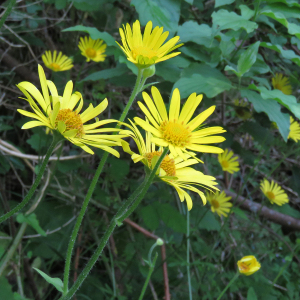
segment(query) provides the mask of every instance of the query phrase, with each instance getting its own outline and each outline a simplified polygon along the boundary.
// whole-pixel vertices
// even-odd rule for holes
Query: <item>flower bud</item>
[[[162,246],[164,243],[164,241],[160,238],[159,237],[156,241],[156,243],[158,246]]]
[[[151,76],[155,75],[155,73],[156,69],[154,64],[148,67],[143,70],[143,77],[146,78],[153,77]]]

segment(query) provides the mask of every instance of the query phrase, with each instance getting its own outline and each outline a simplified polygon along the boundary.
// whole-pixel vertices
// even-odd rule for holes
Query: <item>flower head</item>
[[[180,157],[175,157],[171,154],[165,156],[161,164],[157,174],[158,178],[175,188],[181,201],[186,200],[188,209],[191,210],[193,205],[191,197],[184,189],[187,189],[196,193],[200,196],[204,204],[206,204],[206,198],[203,192],[196,187],[205,187],[203,188],[218,190],[215,186],[217,184],[214,177],[205,175],[199,171],[195,170],[189,166],[199,163],[196,159],[187,157],[185,161]],[[134,153],[130,148],[128,142],[122,141],[123,150],[132,155],[131,158],[135,163],[141,161],[148,169],[152,169],[158,157],[162,154],[163,148],[156,149],[155,144],[151,142],[151,133],[146,131],[146,138],[145,140],[136,126],[130,121],[132,125],[124,124],[130,129],[119,133],[131,135],[137,145],[138,153]]]
[[[39,126],[45,126],[50,129],[59,131],[65,138],[77,146],[81,147],[85,151],[91,154],[94,153],[87,145],[99,148],[111,153],[119,158],[119,153],[111,147],[116,146],[121,146],[121,139],[125,135],[108,135],[107,133],[115,132],[121,130],[110,128],[99,128],[100,126],[117,121],[110,119],[100,121],[96,117],[105,110],[108,104],[107,98],[94,108],[91,103],[86,110],[80,113],[84,104],[82,96],[78,91],[72,94],[73,84],[70,80],[66,86],[62,97],[58,95],[56,87],[52,81],[47,81],[43,69],[39,64],[38,69],[42,90],[42,94],[31,82],[22,82],[17,85],[19,89],[23,92],[34,113],[19,109],[18,112],[28,117],[35,119],[35,121],[30,121],[24,124],[22,129],[27,129]],[[84,124],[94,118],[96,118],[96,122],[89,124]],[[52,94],[49,96],[48,88]]]
[[[223,171],[226,171],[232,174],[239,171],[240,170],[239,167],[238,157],[231,157],[235,154],[227,149],[224,152],[224,153],[218,155],[218,160],[221,166]]]
[[[292,93],[292,87],[289,81],[289,78],[284,76],[280,73],[276,73],[275,75],[276,76],[272,78],[272,84],[274,89],[278,89],[279,90],[283,93],[287,95],[291,95]]]
[[[152,32],[152,23],[150,20],[147,24],[144,31],[144,35],[142,35],[139,21],[138,20],[133,23],[132,30],[129,24],[119,29],[122,42],[123,46],[118,43],[118,44],[127,57],[127,59],[136,65],[142,68],[145,68],[162,61],[164,61],[180,54],[180,52],[175,52],[168,54],[175,49],[183,45],[182,44],[175,45],[179,40],[179,36],[174,37],[167,42],[163,45],[169,34],[169,32],[163,32],[163,27],[155,27]]]
[[[280,206],[281,206],[284,204],[289,202],[289,200],[288,196],[280,186],[272,180],[271,183],[266,179],[265,179],[261,182],[260,187],[263,193],[269,200],[273,205],[274,203]]]
[[[237,116],[243,120],[247,120],[247,119],[251,118],[252,115],[248,107],[247,108],[248,104],[247,102],[243,100],[235,99],[234,102],[235,107],[235,111],[237,115]]]
[[[42,55],[42,59],[46,67],[54,71],[55,72],[65,71],[70,69],[73,67],[72,60],[61,52],[58,53],[58,56],[56,49],[53,53],[53,55],[51,51],[47,51]]]
[[[156,145],[164,147],[169,147],[170,151],[174,157],[179,156],[186,161],[186,154],[193,157],[196,153],[188,152],[187,149],[198,152],[217,153],[223,153],[222,149],[217,147],[205,145],[205,144],[220,143],[226,139],[221,136],[212,136],[226,131],[221,127],[200,127],[203,122],[214,112],[216,106],[212,106],[191,120],[191,118],[202,99],[202,95],[196,96],[196,93],[191,94],[180,112],[180,94],[178,89],[175,89],[172,96],[169,112],[168,114],[161,95],[156,87],[152,87],[151,91],[154,102],[146,92],[143,92],[143,98],[148,108],[143,103],[138,102],[139,106],[149,120],[150,124],[138,117],[134,118],[135,122],[145,130],[153,134],[152,140]]]
[[[226,195],[224,191],[220,192],[211,193],[207,193],[206,197],[209,202],[211,206],[211,210],[214,214],[216,212],[221,218],[221,214],[222,215],[226,217],[232,206],[232,203],[228,201],[233,197],[226,197]]]
[[[298,122],[293,119],[294,118],[290,116],[290,131],[288,137],[288,139],[292,139],[296,142],[298,142],[299,139],[300,141],[300,126]]]
[[[251,275],[260,269],[261,267],[260,263],[257,260],[254,255],[244,256],[241,260],[240,259],[237,263],[240,274],[241,273],[247,276]]]
[[[92,60],[96,62],[104,61],[106,56],[104,53],[107,46],[101,39],[94,40],[90,37],[81,37],[78,46],[81,51],[81,54],[86,57],[86,61],[88,62]]]

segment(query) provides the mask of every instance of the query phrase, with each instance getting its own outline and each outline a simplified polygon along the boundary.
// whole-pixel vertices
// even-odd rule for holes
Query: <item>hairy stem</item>
[[[72,232],[70,240],[68,245],[64,275],[63,295],[66,295],[68,291],[69,276],[70,270],[71,260],[74,246],[79,229],[89,203],[91,197],[94,191],[95,187],[102,172],[104,166],[109,155],[109,153],[105,152],[102,157],[89,188],[86,196],[82,205],[82,207],[76,221],[76,223]],[[134,88],[129,100],[119,120],[120,122],[124,121],[137,95],[141,88],[140,85],[141,80],[143,71],[139,69],[138,74]],[[118,124],[117,127],[121,127]]]
[[[191,282],[190,265],[190,214],[188,209],[187,212],[187,274],[188,278],[189,296],[189,300],[192,300],[192,287]]]
[[[113,218],[110,223],[99,244],[96,250],[74,284],[69,291],[60,298],[60,300],[67,300],[71,299],[87,276],[97,261],[103,250],[106,245],[109,238],[113,232],[116,226],[121,224],[119,223],[127,217],[129,211],[132,212],[132,207],[136,207],[135,203],[140,203],[140,202],[149,188],[162,161],[168,151],[168,148],[165,148],[162,154],[159,158],[150,175],[146,177],[141,185],[128,199]]]

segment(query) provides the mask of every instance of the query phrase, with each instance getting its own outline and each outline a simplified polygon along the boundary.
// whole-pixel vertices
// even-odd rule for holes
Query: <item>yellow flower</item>
[[[86,60],[88,63],[91,59],[92,60],[96,62],[104,61],[106,56],[104,53],[107,46],[101,39],[94,40],[90,37],[82,37],[81,36],[80,41],[78,46],[81,51],[81,54],[87,58]]]
[[[181,201],[186,200],[187,204],[188,210],[192,210],[193,203],[191,197],[184,189],[187,189],[196,193],[201,197],[204,205],[206,204],[206,198],[203,192],[198,189],[199,186],[205,188],[219,190],[215,185],[217,185],[214,177],[205,175],[201,172],[195,170],[189,166],[199,163],[196,159],[186,157],[185,161],[180,157],[175,157],[171,154],[165,156],[158,171],[157,176],[163,181],[175,188]],[[146,131],[146,138],[145,140],[136,126],[130,121],[132,125],[124,124],[131,130],[124,130],[121,134],[131,135],[137,145],[138,153],[134,153],[130,148],[128,142],[122,141],[123,150],[131,155],[132,160],[136,163],[140,161],[151,170],[161,153],[162,155],[163,147],[157,150],[154,143],[151,143],[151,133]]]
[[[284,204],[289,202],[289,199],[287,195],[281,187],[276,183],[272,180],[271,183],[266,179],[265,179],[261,182],[260,186],[262,187],[260,187],[263,193],[269,200],[273,205],[274,203],[280,206],[281,206]]]
[[[133,23],[132,30],[129,24],[123,25],[123,29],[121,28],[119,29],[123,47],[118,43],[117,43],[125,54],[128,60],[141,68],[145,68],[178,55],[180,54],[180,52],[176,52],[169,54],[173,50],[183,45],[184,44],[180,44],[176,45],[180,37],[178,36],[171,38],[168,42],[163,45],[169,34],[169,32],[163,32],[163,27],[155,27],[152,32],[152,23],[150,20],[146,25],[143,37],[142,35],[139,21],[138,20]]]
[[[22,129],[27,129],[39,126],[45,126],[50,129],[59,131],[65,138],[77,146],[81,147],[85,151],[91,154],[95,153],[86,145],[94,146],[119,157],[119,152],[110,147],[117,146],[121,146],[121,139],[125,135],[108,135],[107,133],[118,131],[120,129],[106,128],[99,129],[100,126],[117,121],[110,119],[100,121],[96,117],[105,110],[108,104],[107,99],[103,100],[98,106],[94,107],[91,103],[88,108],[80,114],[83,104],[82,96],[78,91],[72,94],[73,84],[70,80],[66,86],[62,97],[58,95],[56,87],[52,81],[47,81],[43,68],[39,64],[38,68],[39,76],[43,95],[31,82],[22,82],[17,85],[19,89],[23,92],[34,113],[19,109],[18,112],[28,117],[35,119],[35,121],[31,121],[24,124]],[[97,122],[90,124],[83,124],[95,118]],[[52,95],[49,95],[48,87]]]
[[[257,260],[254,255],[244,256],[241,260],[240,259],[237,263],[240,274],[241,273],[247,276],[251,275],[260,269],[261,267],[260,263]]]
[[[65,71],[70,69],[73,67],[72,60],[61,52],[58,53],[58,55],[57,55],[57,51],[55,50],[52,55],[51,51],[46,51],[45,54],[42,55],[42,59],[46,67],[56,72]]]
[[[211,206],[211,210],[214,214],[216,212],[221,218],[221,214],[222,215],[226,217],[232,206],[232,203],[228,201],[233,197],[226,197],[226,195],[224,191],[220,192],[211,193],[207,193],[206,197],[209,202]]]
[[[289,78],[284,76],[280,73],[276,73],[275,75],[276,76],[272,78],[272,84],[274,89],[278,89],[279,90],[283,93],[287,95],[291,95],[292,93],[292,87],[289,81]]]
[[[248,107],[247,108],[248,104],[247,102],[243,100],[235,99],[234,102],[235,108],[234,108],[237,115],[237,116],[243,120],[247,120],[247,119],[251,118],[252,115]]]
[[[299,139],[300,141],[300,126],[298,122],[293,119],[294,118],[290,116],[290,131],[288,137],[288,139],[292,139],[296,142],[298,142]]]
[[[146,91],[142,94],[148,109],[140,101],[138,104],[141,109],[149,120],[152,125],[137,117],[133,120],[146,131],[150,131],[153,135],[152,140],[156,145],[164,147],[169,147],[170,151],[174,157],[179,156],[185,160],[186,156],[183,152],[193,157],[196,153],[188,152],[187,149],[198,152],[217,153],[221,153],[224,151],[217,147],[204,145],[204,144],[219,143],[226,139],[221,136],[212,136],[226,131],[221,127],[199,127],[215,110],[215,106],[212,106],[191,120],[191,118],[202,99],[203,95],[196,96],[196,93],[191,94],[180,112],[180,94],[178,89],[174,90],[172,97],[168,116],[166,108],[161,95],[157,88],[153,86],[151,90],[154,103]]]
[[[231,157],[235,154],[227,149],[224,152],[224,153],[218,155],[218,160],[221,166],[223,171],[226,171],[232,174],[239,171],[240,170],[239,167],[238,157]]]

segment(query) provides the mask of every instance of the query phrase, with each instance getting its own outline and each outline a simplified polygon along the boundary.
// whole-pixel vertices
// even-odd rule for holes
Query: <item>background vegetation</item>
[[[261,270],[250,277],[242,276],[228,289],[224,299],[272,300],[299,299],[300,236],[299,205],[300,181],[299,144],[289,138],[290,116],[300,119],[300,108],[298,101],[300,54],[300,4],[295,0],[244,1],[240,0],[143,0],[52,0],[32,1],[18,1],[0,31],[0,181],[1,215],[21,201],[31,186],[42,158],[51,142],[51,137],[40,127],[22,132],[21,127],[29,119],[17,113],[18,108],[29,109],[15,85],[25,79],[39,87],[37,64],[42,64],[41,55],[47,50],[58,50],[73,58],[74,67],[68,71],[47,74],[61,90],[71,78],[86,101],[96,105],[107,96],[109,107],[103,117],[118,119],[129,97],[135,81],[136,67],[127,60],[115,41],[120,41],[118,28],[139,19],[143,26],[150,20],[170,32],[170,36],[179,35],[184,45],[180,49],[181,55],[156,65],[156,75],[149,80],[156,83],[167,104],[172,89],[179,88],[182,98],[186,98],[193,92],[204,93],[201,110],[213,105],[218,106],[208,124],[222,126],[227,130],[226,139],[220,146],[234,151],[239,157],[240,171],[231,175],[222,171],[216,155],[207,154],[199,156],[204,162],[200,170],[217,178],[221,190],[232,196],[233,207],[227,219],[211,212],[209,204],[203,206],[201,200],[193,195],[194,207],[190,213],[191,223],[191,276],[194,299],[216,299],[237,271],[236,262],[244,255],[255,255],[262,265]],[[17,233],[24,235],[22,241],[4,267],[2,262],[0,282],[0,298],[7,300],[36,299],[59,299],[59,293],[31,268],[35,267],[54,277],[62,278],[66,248],[77,214],[102,153],[96,149],[93,156],[82,152],[80,148],[65,142],[59,161],[52,160],[36,198],[40,201],[30,220],[24,220],[20,214],[1,225],[0,240],[0,257],[10,250]],[[178,201],[174,190],[162,183],[154,183],[142,203],[128,221],[116,230],[102,256],[76,295],[75,299],[138,299],[149,268],[144,262],[156,236],[162,238],[166,243],[158,260],[144,299],[163,299],[169,293],[165,286],[168,278],[171,299],[188,299],[186,251],[186,204]],[[145,172],[140,164],[134,165],[127,154],[122,152],[120,160],[110,156],[92,199],[77,241],[72,272],[74,280],[93,252],[109,221],[120,205],[138,185]],[[107,45],[107,59],[102,63],[86,62],[77,46],[80,38],[89,34],[93,39],[102,38]],[[271,205],[258,188],[263,177],[278,182],[288,195],[291,202],[282,206]],[[272,86],[272,78],[280,72],[289,78],[293,95],[287,95]],[[142,114],[135,103],[129,114],[129,119]],[[9,1],[1,5],[2,15]],[[250,206],[254,202],[261,206]]]

